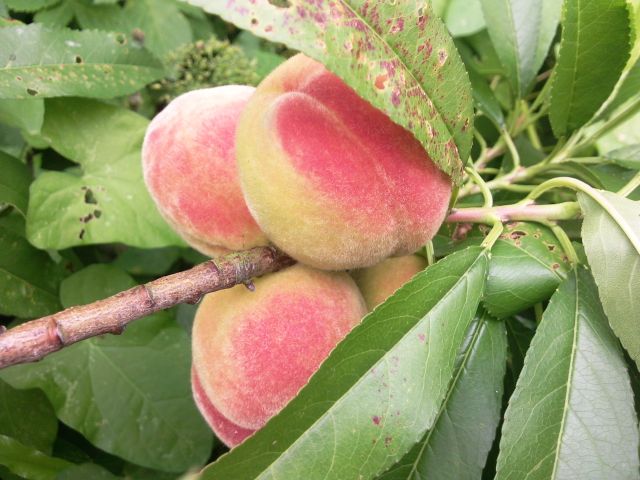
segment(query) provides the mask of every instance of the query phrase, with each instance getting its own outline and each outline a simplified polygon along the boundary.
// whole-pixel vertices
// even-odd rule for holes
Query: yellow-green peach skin
[[[357,270],[350,272],[360,290],[370,311],[383,302],[415,275],[426,268],[427,264],[423,257],[416,255],[406,255],[408,256],[394,257],[385,260],[378,264],[371,267]]]
[[[248,86],[231,85],[191,91],[176,98],[152,120],[146,132],[142,153],[144,179],[150,193],[163,217],[190,245],[207,255],[214,256],[233,250],[240,250],[268,244],[267,239],[249,213],[240,188],[235,157],[235,134],[239,117],[255,89]]]
[[[290,268],[255,280],[255,291],[251,292],[243,285],[206,295],[197,311],[192,334],[192,382],[194,398],[202,414],[219,438],[232,448],[262,426],[288,403],[306,383],[335,346],[361,319],[367,313],[365,303],[355,283],[347,274],[322,271],[298,264]]]
[[[438,169],[411,133],[394,123],[384,114],[362,99],[338,77],[313,60],[300,53],[279,66],[260,84],[242,114],[237,131],[237,156],[242,190],[251,213],[271,241],[296,260],[321,269],[338,270],[371,266],[390,256],[413,253],[434,236],[445,216],[451,192],[450,178]]]

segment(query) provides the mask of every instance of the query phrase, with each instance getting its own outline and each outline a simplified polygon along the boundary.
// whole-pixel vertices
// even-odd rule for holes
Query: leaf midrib
[[[580,292],[579,283],[579,276],[575,269],[573,273],[575,280],[575,287],[574,292],[575,296],[573,330],[573,339],[571,349],[571,357],[567,377],[565,398],[562,411],[562,417],[558,434],[554,456],[554,463],[551,475],[552,479],[556,478],[556,474],[558,467],[563,434],[565,429],[569,402],[572,389],[572,381],[574,374],[574,365],[576,356],[578,329],[578,319],[580,314],[579,305]]]
[[[304,438],[309,435],[310,431],[337,406],[341,405],[346,400],[347,394],[364,381],[366,375],[362,375],[355,383],[322,414],[296,439],[285,449],[278,453],[278,457],[274,460],[261,471],[256,474],[256,478],[260,478],[270,470],[280,457],[281,458]],[[479,260],[486,257],[487,250],[485,249],[480,252],[476,258],[465,270],[458,279],[438,301],[423,315],[423,319],[427,316],[447,299],[458,287],[463,281],[467,281],[467,274],[475,267]],[[408,330],[406,334],[401,337],[395,345],[399,343],[414,330],[414,326]],[[388,353],[388,351],[375,362],[376,364],[385,358]]]
[[[348,0],[340,0],[342,4],[367,26],[374,35],[376,37],[399,59],[401,64],[412,79],[419,86],[425,97],[435,105],[436,105],[431,96],[428,95],[420,81],[415,76],[405,61],[404,57],[399,54],[377,31],[377,30],[346,2]],[[445,127],[450,136],[454,141],[457,156],[461,162],[460,155],[456,138],[451,126],[445,121],[440,112],[440,108],[437,107],[433,116],[437,118]]]
[[[475,346],[476,346],[480,333],[484,327],[486,320],[483,316],[473,334],[473,337],[458,369],[451,383],[444,400],[439,410],[433,423],[433,427],[429,430],[426,436],[421,443],[423,444],[417,457],[410,471],[407,476],[408,480],[416,472],[419,460],[422,458],[424,451],[429,443],[431,436],[435,432],[439,419],[445,411],[448,403],[455,389],[458,385],[458,382]]]

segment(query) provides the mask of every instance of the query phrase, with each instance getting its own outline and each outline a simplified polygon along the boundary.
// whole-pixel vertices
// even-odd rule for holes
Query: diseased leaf
[[[608,327],[605,315],[598,301],[596,285],[587,270],[580,267],[577,271],[571,272],[551,300],[529,349],[523,369],[505,415],[498,461],[496,480],[588,478],[598,479],[613,478],[637,478],[639,465],[638,454],[638,430],[632,392],[622,353],[615,337]]]
[[[115,242],[141,247],[161,247],[169,245],[183,245],[183,243],[160,216],[143,182],[140,154],[143,137],[149,120],[128,110],[92,100],[78,99],[51,99],[46,101],[46,112],[42,135],[55,150],[69,159],[80,164],[83,171],[43,172],[31,186],[30,205],[27,217],[27,237],[38,248],[63,249],[71,246]]]
[[[590,195],[579,193],[578,198],[584,213],[584,219],[582,228],[583,244],[598,287],[599,295],[611,326],[625,348],[636,363],[640,366],[640,288],[640,202],[630,200],[610,192],[602,191],[595,191]]]
[[[435,425],[411,451],[387,473],[381,476],[379,480],[424,479],[432,480],[441,479],[476,479],[480,477],[495,436],[500,417],[501,403],[507,351],[506,333],[504,323],[494,320],[485,314],[476,319],[467,332],[467,340],[458,355],[456,371],[445,400],[440,408]]]
[[[549,114],[554,133],[558,137],[568,134],[585,124],[596,112],[607,98],[618,80],[629,57],[630,47],[630,28],[629,15],[626,0],[611,0],[605,3],[582,0],[565,0],[563,8],[563,30],[558,59],[551,80],[551,100]]]
[[[391,119],[413,133],[440,168],[458,182],[471,149],[473,113],[470,85],[462,63],[453,43],[443,24],[433,13],[429,3],[415,1],[373,2],[366,0],[341,0],[334,2],[310,2],[302,0],[289,0],[284,7],[267,0],[189,0],[192,4],[201,6],[207,11],[218,15],[241,28],[272,41],[284,43],[290,47],[301,51],[324,64],[373,105],[387,113]]]
[[[549,298],[564,278],[570,267],[568,259],[555,236],[548,228],[536,223],[518,222],[511,222],[505,225],[504,231],[493,246],[483,301],[484,306],[494,317],[503,318],[513,315]],[[449,237],[439,245],[439,254],[444,256],[472,245],[480,245],[489,229],[484,227],[476,227],[467,232],[463,241]]]
[[[63,275],[59,266],[55,264],[47,254],[34,248],[24,237],[23,226],[16,227],[16,219],[12,216],[0,218],[0,314],[25,318],[34,318],[54,313],[60,309],[58,298],[58,287]]]
[[[61,459],[51,457],[31,447],[26,446],[14,439],[0,434],[0,464],[6,467],[12,472],[19,476],[28,480],[55,480],[58,473],[71,466],[71,463]]]
[[[136,0],[127,2],[123,8],[118,5],[103,5],[98,8],[94,5],[76,4],[75,9],[79,23],[86,29],[98,29],[123,33],[129,36],[129,40],[134,40],[132,33],[138,38],[142,38],[142,42],[147,49],[161,58],[178,47],[193,40],[190,26],[187,20],[178,7],[176,0]]]
[[[163,312],[136,321],[120,336],[104,336],[83,341],[53,354],[36,364],[19,365],[0,371],[0,377],[17,388],[41,388],[52,403],[60,420],[83,434],[88,440],[101,449],[137,464],[171,472],[181,472],[201,465],[210,455],[212,435],[195,407],[189,383],[190,359],[189,339],[183,329],[177,325],[169,315]],[[123,271],[108,265],[92,265],[66,279],[60,292],[64,307],[88,303],[134,286],[135,282]]]
[[[143,48],[130,46],[123,35],[92,31],[53,30],[39,24],[4,27],[0,29],[0,98],[21,99],[36,97],[77,96],[100,98],[109,98],[134,92],[146,84],[161,77],[163,73],[161,65]]]
[[[488,30],[497,53],[507,72],[507,77],[515,94],[520,97],[524,96],[529,90],[532,85],[536,75],[544,61],[556,31],[559,20],[561,2],[557,0],[481,0]]]
[[[569,262],[557,239],[549,229],[539,224],[516,222],[509,224],[492,249],[491,261],[489,265],[489,277],[483,302],[488,311],[495,316],[501,318],[515,314],[549,298],[569,271]]]
[[[50,455],[58,428],[57,418],[50,403],[40,390],[18,390],[13,388],[5,382],[0,379],[0,434],[13,438],[26,446],[35,448]]]
[[[0,151],[0,171],[2,174],[0,177],[0,206],[7,204],[13,205],[22,215],[26,215],[28,202],[29,186],[31,182],[31,175],[27,166],[22,163],[18,160]]]
[[[285,478],[326,479],[373,478],[383,472],[404,456],[436,422],[439,410],[455,372],[456,356],[464,344],[468,328],[475,314],[483,288],[488,260],[488,252],[481,247],[473,247],[449,256],[422,272],[364,319],[335,349],[307,385],[287,407],[250,438],[204,470],[201,479],[226,478],[268,479]]]

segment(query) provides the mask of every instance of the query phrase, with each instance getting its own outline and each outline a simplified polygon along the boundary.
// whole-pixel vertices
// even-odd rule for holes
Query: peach
[[[416,255],[409,255],[400,257],[393,257],[385,260],[378,264],[368,268],[355,270],[350,272],[360,290],[370,311],[383,302],[397,290],[407,282],[415,275],[426,268],[427,264],[423,257]]]
[[[241,115],[236,140],[241,187],[250,210],[259,225],[273,243],[298,261],[321,269],[338,270],[371,266],[390,256],[412,253],[432,238],[445,217],[451,192],[451,179],[439,170],[413,135],[361,98],[338,77],[310,58],[299,54],[279,66],[260,84]]]
[[[196,313],[192,337],[192,382],[195,401],[207,422],[222,441],[233,447],[262,426],[288,403],[306,383],[334,347],[366,313],[364,301],[353,280],[345,273],[324,272],[297,263],[292,267],[256,280],[254,293],[242,285],[205,296]]]
[[[146,185],[160,212],[170,225],[193,247],[205,254],[213,256],[232,250],[239,250],[269,243],[249,212],[241,192],[235,158],[235,131],[241,113],[255,89],[247,86],[230,85],[192,91],[179,96],[151,121],[145,136],[142,153],[143,171]]]

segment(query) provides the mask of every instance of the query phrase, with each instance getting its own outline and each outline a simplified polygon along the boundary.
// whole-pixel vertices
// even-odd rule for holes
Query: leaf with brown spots
[[[146,50],[128,45],[124,36],[111,33],[92,31],[52,30],[38,24],[10,26],[0,29],[0,98],[19,99],[38,97],[79,96],[98,98],[110,98],[135,92],[146,84],[163,76],[162,65]]]
[[[287,6],[276,6],[272,0],[190,0],[192,4],[197,5],[257,35],[301,51],[324,64],[373,105],[387,113],[392,120],[411,131],[423,145],[433,160],[458,183],[461,178],[463,164],[469,156],[472,139],[473,105],[469,80],[460,57],[446,28],[433,12],[427,1],[410,1],[383,2],[368,0],[290,0]]]

